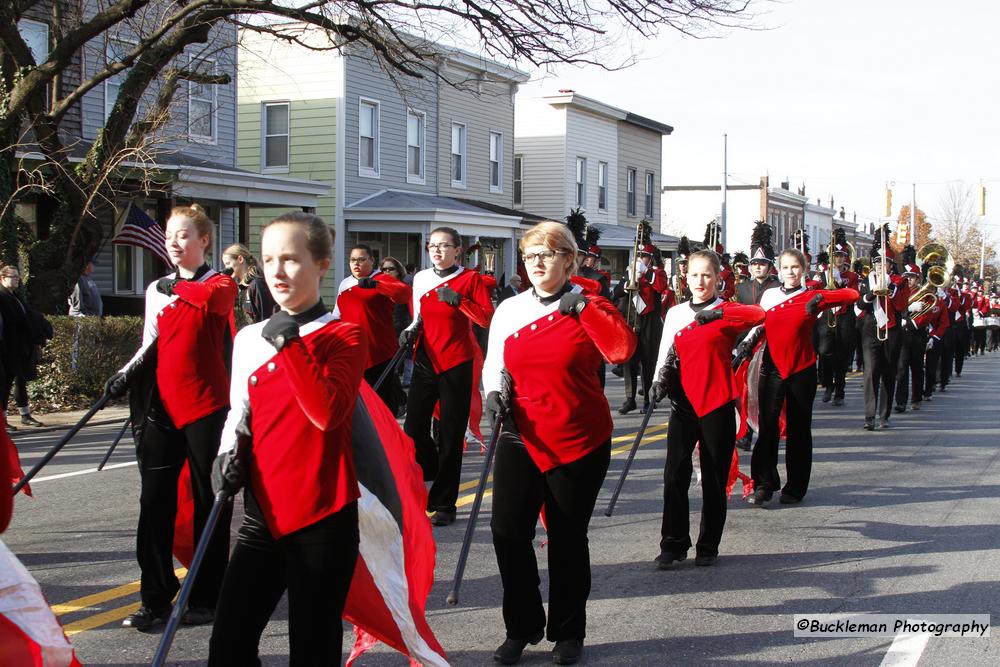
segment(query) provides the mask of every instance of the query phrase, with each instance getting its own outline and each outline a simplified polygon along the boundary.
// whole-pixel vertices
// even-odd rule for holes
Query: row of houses
[[[193,70],[230,76],[231,83],[219,85],[186,84],[177,95],[168,128],[156,139],[156,186],[151,194],[141,194],[138,184],[105,222],[105,239],[113,239],[129,204],[137,205],[162,224],[173,205],[198,201],[218,224],[213,258],[218,266],[222,248],[239,241],[258,251],[261,226],[289,208],[317,212],[336,230],[335,263],[323,291],[328,298],[347,271],[345,250],[357,242],[368,243],[380,257],[389,255],[418,268],[427,265],[423,244],[431,228],[444,225],[458,228],[470,244],[493,249],[498,280],[516,271],[516,243],[525,230],[542,219],[563,220],[572,208],[580,208],[601,231],[613,271],[624,269],[639,220],[658,221],[662,176],[662,141],[672,127],[566,90],[529,100],[516,95],[529,74],[460,50],[438,47],[439,57],[422,63],[421,77],[405,77],[382,65],[367,48],[355,45],[333,50],[324,32],[304,26],[283,26],[290,40],[220,24],[209,41],[182,56]],[[106,242],[95,259],[95,276],[109,313],[140,313],[144,286],[167,270],[150,252],[136,247]],[[66,130],[85,147],[95,140],[115,102],[124,71],[86,93]],[[134,36],[122,34],[98,37],[83,50],[73,71],[85,78],[117,59],[134,43]],[[18,23],[39,60],[47,55],[53,33],[42,10]],[[18,212],[43,238],[50,207],[43,193],[20,202]],[[676,238],[657,234],[653,240],[668,253],[676,247]],[[67,75],[61,83],[69,89],[77,79]]]

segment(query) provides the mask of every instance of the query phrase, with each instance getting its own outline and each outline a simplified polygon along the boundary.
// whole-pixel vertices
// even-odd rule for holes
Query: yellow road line
[[[95,629],[104,625],[123,619],[134,612],[142,605],[139,601],[134,603],[99,613],[69,624],[63,627],[64,633],[69,637],[84,631]]]
[[[139,591],[140,585],[139,580],[123,585],[73,600],[64,603],[53,605],[49,608],[58,616],[65,615],[88,608],[95,607],[105,602],[130,595]],[[183,579],[187,572],[186,568],[175,568],[175,574],[179,579]],[[77,625],[73,623],[66,627]]]

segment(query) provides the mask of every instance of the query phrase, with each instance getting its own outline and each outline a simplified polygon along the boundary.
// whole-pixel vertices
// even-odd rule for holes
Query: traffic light
[[[885,189],[885,217],[892,217],[892,191],[888,185],[887,185]]]
[[[986,190],[984,186],[980,184],[978,194],[978,215],[982,217],[986,215]]]

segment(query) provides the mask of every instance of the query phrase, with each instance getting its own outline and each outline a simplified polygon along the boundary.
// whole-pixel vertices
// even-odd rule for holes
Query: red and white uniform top
[[[441,277],[432,269],[425,269],[415,274],[413,281],[413,322],[409,328],[422,324],[422,329],[416,345],[422,346],[435,371],[441,373],[473,358],[475,342],[471,327],[472,323],[488,329],[494,310],[485,284],[480,274],[458,265],[455,271]],[[438,299],[437,290],[446,286],[462,295],[462,299],[456,308]]]
[[[736,293],[736,276],[734,272],[728,265],[724,265],[721,269],[719,277],[719,295],[723,300],[728,301],[732,300]]]
[[[238,290],[236,283],[229,277],[210,269],[196,280],[181,280],[174,285],[174,295],[167,296],[157,290],[155,281],[147,287],[145,298],[145,320],[141,347],[121,371],[126,372],[138,364],[146,350],[155,342],[158,356],[156,372],[157,384],[163,406],[175,426],[182,428],[228,405],[230,375],[227,366],[228,345],[235,330],[233,309]],[[165,277],[176,279],[176,272]]]
[[[331,312],[300,326],[300,337],[287,342],[279,353],[260,335],[267,321],[244,327],[235,339],[229,413],[223,430],[219,453],[234,449],[237,439],[236,428],[248,411],[252,445],[248,460],[249,482],[271,534],[277,539],[325,518],[360,497],[352,456],[351,431],[355,402],[368,355],[366,335],[357,324],[334,320]]]
[[[812,332],[821,311],[855,303],[860,296],[856,290],[847,288],[832,290],[810,290],[803,287],[786,292],[780,287],[774,287],[764,292],[759,306],[766,312],[763,324],[767,349],[781,377],[785,379],[815,363],[817,359],[812,341]],[[823,298],[814,314],[807,313],[804,306],[817,295]]]
[[[935,303],[929,310],[921,315],[912,317],[912,322],[917,329],[925,329],[929,335],[939,340],[944,334],[950,326],[950,320],[948,316],[948,310],[945,301],[939,296],[935,296]],[[911,313],[918,311],[922,306],[922,301],[909,305]]]
[[[669,282],[665,271],[659,267],[654,267],[642,272],[637,280],[638,288],[637,296],[642,299],[642,308],[636,311],[639,316],[645,315],[653,311],[655,303],[662,299],[662,293],[668,289]]]
[[[367,277],[376,281],[376,287],[372,289],[358,288],[358,278],[350,276],[343,279],[339,285],[337,299],[333,312],[334,318],[358,324],[367,335],[369,356],[366,369],[390,359],[398,350],[398,342],[393,323],[393,313],[395,304],[408,304],[412,296],[412,288],[400,280],[379,271],[375,271]]]
[[[546,305],[539,301],[530,289],[502,302],[498,307],[489,334],[488,352],[483,369],[483,383],[485,392],[500,391],[502,370],[506,369],[513,379],[513,416],[531,458],[542,472],[579,459],[609,439],[613,428],[609,405],[597,376],[602,357],[611,363],[623,363],[632,357],[638,338],[612,303],[601,296],[588,295],[589,302],[578,316],[559,314],[559,299]],[[582,286],[574,285],[571,292],[583,294]]]
[[[873,319],[876,327],[885,326],[887,330],[896,327],[899,319],[897,313],[907,310],[910,290],[905,278],[898,275],[889,275],[885,281],[889,291],[888,299],[889,311],[883,310],[883,304],[887,301],[883,297],[875,298],[874,291],[877,286],[878,277],[875,271],[871,271],[867,279],[868,290],[862,297],[865,301],[872,304]],[[856,312],[862,312],[856,305]]]
[[[744,305],[717,298],[704,309],[722,309],[723,318],[704,325],[697,324],[694,319],[696,313],[690,300],[669,309],[665,319],[655,368],[657,377],[666,360],[672,345],[680,361],[681,386],[699,418],[737,398],[738,388],[732,368],[732,352],[736,339],[740,334],[763,321],[764,312],[758,305]]]

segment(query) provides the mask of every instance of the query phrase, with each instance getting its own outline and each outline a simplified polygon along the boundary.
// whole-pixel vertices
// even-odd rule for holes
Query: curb
[[[40,427],[18,426],[18,431],[8,431],[8,435],[15,440],[20,434],[30,434],[43,433],[70,429],[75,424],[64,424],[62,425],[55,425]],[[92,419],[83,427],[84,429],[91,426],[99,426],[120,423],[129,417],[120,418]],[[44,418],[44,414],[40,417]]]

